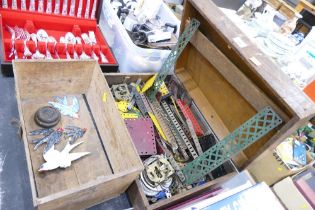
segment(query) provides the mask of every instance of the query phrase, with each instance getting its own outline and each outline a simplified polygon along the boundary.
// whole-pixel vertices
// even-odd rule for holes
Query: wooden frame
[[[144,168],[132,142],[128,131],[116,108],[115,103],[105,79],[97,62],[87,61],[25,61],[15,61],[13,64],[15,76],[16,94],[22,129],[27,162],[31,186],[34,207],[41,209],[84,209],[123,193]],[[58,126],[75,125],[88,128],[87,132],[81,140],[86,142],[74,150],[79,151],[88,151],[92,154],[72,163],[69,168],[39,173],[37,168],[43,163],[42,156],[43,147],[35,151],[30,143],[33,138],[26,133],[38,128],[33,119],[35,111],[40,107],[46,105],[53,96],[62,96],[65,95],[75,95],[80,101],[80,119],[76,120],[63,116]],[[55,148],[61,151],[65,144],[63,139]]]

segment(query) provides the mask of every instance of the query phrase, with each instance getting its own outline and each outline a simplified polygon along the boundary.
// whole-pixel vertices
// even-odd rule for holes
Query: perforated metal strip
[[[180,135],[181,137],[188,149],[193,158],[196,159],[198,156],[194,148],[191,144],[189,140],[185,134],[179,123],[175,117],[173,113],[168,105],[165,101],[163,101],[161,102],[162,106],[166,112],[177,131]]]
[[[194,18],[190,20],[189,24],[185,29],[178,39],[178,41],[176,45],[172,50],[168,57],[167,58],[164,62],[155,80],[153,85],[149,91],[148,96],[149,96],[149,100],[154,100],[156,96],[156,95],[164,81],[169,72],[172,70],[177,60],[195,32],[201,23]]]
[[[229,160],[232,156],[238,153],[262,137],[270,131],[282,123],[282,119],[269,107],[266,107],[253,117],[243,124],[229,135],[206,151],[196,159],[185,166],[182,170],[186,178],[185,184],[189,185],[195,182],[209,173],[225,162]]]
[[[131,99],[130,104],[129,102],[128,110],[131,110],[135,103],[135,99],[134,98],[135,94],[137,91],[137,86],[141,83],[141,79],[139,79],[135,82],[137,83],[132,87],[132,92],[130,93]]]
[[[201,146],[199,142],[199,140],[197,136],[193,127],[193,125],[191,121],[191,120],[188,119],[186,122],[187,122],[188,127],[191,134],[191,136],[193,140],[197,151],[200,156],[203,152]]]
[[[191,121],[193,125],[193,129],[194,129],[197,136],[201,136],[203,135],[203,131],[200,126],[197,120],[187,104],[185,104],[182,100],[178,99],[177,98],[176,102],[186,119],[192,120]]]
[[[178,149],[178,144],[177,146],[175,138],[172,133],[172,132],[169,127],[165,118],[163,115],[163,111],[160,106],[159,102],[156,99],[152,101],[153,102],[147,101],[150,105],[150,106],[162,129],[168,141],[172,146],[173,151]],[[188,159],[188,154],[187,157]]]
[[[143,102],[139,92],[137,90],[135,93],[135,101],[137,105],[143,116],[146,116],[147,110],[144,104],[144,102]]]
[[[172,133],[175,138],[175,142],[176,141],[178,146],[179,146],[181,152],[185,159],[188,160],[189,158],[188,154],[186,152],[187,147],[183,140],[182,139],[174,124],[170,121],[168,116],[165,116],[164,120],[165,118],[167,121],[167,125],[169,129],[170,129]],[[164,112],[159,105],[159,109],[161,113],[165,113]]]
[[[139,93],[141,99],[147,111],[153,113],[153,111],[150,106],[145,95],[143,93]]]

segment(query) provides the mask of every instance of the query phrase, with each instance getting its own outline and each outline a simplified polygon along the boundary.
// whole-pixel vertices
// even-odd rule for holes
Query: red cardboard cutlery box
[[[9,76],[13,75],[12,66],[12,60],[17,59],[33,59],[40,58],[35,55],[44,55],[46,60],[48,54],[51,59],[80,59],[83,52],[89,57],[97,59],[103,72],[115,72],[119,69],[117,62],[97,24],[102,3],[102,0],[96,0],[96,8],[93,9],[94,0],[72,0],[60,0],[59,9],[59,14],[54,12],[57,0],[51,0],[51,13],[46,13],[49,0],[36,0],[31,4],[32,0],[25,0],[26,6],[26,10],[21,9],[22,0],[13,0],[13,5],[11,0],[1,0],[0,15],[1,37],[1,70],[4,75]],[[43,31],[50,37],[54,37],[54,43],[51,38],[45,40],[30,38],[37,34],[39,30]],[[75,38],[79,37],[79,41],[69,42],[62,41],[68,32],[72,33]],[[88,35],[92,32],[94,42],[86,42],[82,37],[82,33]],[[80,2],[82,5],[82,13],[81,18],[77,16]],[[88,18],[85,16],[87,3],[89,3]],[[40,2],[43,2],[42,13],[38,7]],[[73,16],[70,16],[70,11],[71,5],[74,10]],[[35,10],[30,11],[31,5],[35,5]],[[66,14],[62,15],[62,10],[66,11]],[[62,9],[67,4],[67,10]],[[96,14],[94,19],[92,12]],[[27,48],[29,53],[25,53]]]

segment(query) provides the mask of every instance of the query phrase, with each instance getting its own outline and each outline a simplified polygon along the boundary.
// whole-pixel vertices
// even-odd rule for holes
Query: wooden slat
[[[85,209],[100,203],[117,196],[122,193],[126,191],[130,184],[132,180],[135,180],[139,173],[139,169],[135,169],[127,172],[117,174],[104,177],[100,177],[96,180],[90,182],[80,186],[77,188],[57,193],[43,198],[37,199],[39,205],[38,209],[41,210],[53,209],[72,210],[76,210]]]
[[[16,82],[20,84],[20,95],[21,99],[29,98],[33,98],[45,96],[52,96],[68,94],[82,94],[87,90],[89,85],[91,81],[91,71],[95,66],[94,62],[86,61],[88,62],[77,61],[79,62],[58,62],[58,65],[53,65],[52,61],[47,60],[47,61],[38,62],[34,61],[25,62],[21,61],[14,61],[13,66],[19,74],[18,78],[16,78]]]
[[[123,120],[120,116],[114,99],[111,93],[111,91],[106,82],[104,75],[99,71],[94,71],[93,77],[93,81],[90,85],[89,89],[86,94],[88,100],[90,105],[91,111],[95,118],[95,121],[98,126],[99,131],[108,156],[112,167],[115,173],[121,172],[125,170],[129,167],[135,167],[143,164],[142,163],[141,160],[133,143],[127,128]]]
[[[36,198],[37,196],[37,192],[35,182],[33,175],[33,173],[31,161],[30,151],[27,143],[24,142],[24,149],[26,157],[27,166],[30,184],[31,188],[32,198]],[[15,88],[17,103],[18,110],[20,118],[20,124],[22,131],[22,140],[28,139],[27,138],[27,134],[25,126],[25,120],[22,108],[20,93],[20,87],[19,83],[15,82]],[[36,199],[32,199],[33,205],[34,207],[38,205]],[[15,74],[15,80],[19,80],[19,75],[17,74]],[[13,70],[15,70],[14,67]]]

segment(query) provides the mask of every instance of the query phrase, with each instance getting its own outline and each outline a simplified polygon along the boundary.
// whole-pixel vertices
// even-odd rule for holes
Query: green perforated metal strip
[[[188,25],[180,36],[176,45],[172,50],[168,57],[167,58],[164,62],[155,80],[153,85],[148,91],[148,96],[150,101],[152,101],[156,96],[156,95],[164,81],[166,77],[170,72],[173,68],[178,58],[190,40],[201,23],[195,19],[191,19]]]
[[[206,151],[196,159],[186,165],[182,170],[186,178],[185,184],[189,185],[197,181],[201,178],[208,174],[222,164],[230,159],[234,155],[238,153],[265,135],[270,131],[282,123],[282,119],[269,107],[263,109],[253,117],[243,124],[229,135]]]

